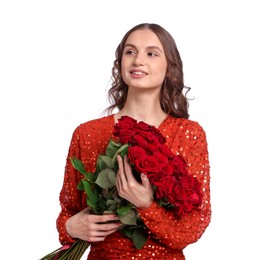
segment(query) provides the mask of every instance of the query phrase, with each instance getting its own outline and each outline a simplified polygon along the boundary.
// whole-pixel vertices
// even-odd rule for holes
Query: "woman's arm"
[[[86,141],[83,134],[80,131],[79,127],[74,131],[69,149],[68,156],[66,163],[63,186],[60,193],[60,200],[61,210],[57,220],[57,227],[59,234],[59,239],[62,244],[71,243],[77,238],[90,242],[103,241],[106,236],[116,231],[121,226],[121,222],[111,223],[106,223],[109,221],[114,221],[119,219],[116,215],[96,215],[90,214],[90,209],[87,207],[85,193],[78,190],[77,185],[83,176],[73,167],[68,157],[73,157],[79,158],[83,157],[81,154],[82,144]],[[87,158],[90,157],[90,153],[88,149],[86,151]],[[93,153],[97,148],[92,145],[92,149]]]
[[[139,209],[139,212],[145,224],[163,243],[172,248],[184,249],[188,245],[197,241],[202,235],[210,222],[211,216],[210,193],[210,179],[208,155],[206,136],[204,131],[198,123],[186,120],[179,128],[176,134],[171,147],[172,151],[176,154],[181,154],[186,159],[189,173],[195,176],[200,182],[203,195],[202,205],[198,211],[193,211],[189,214],[179,219],[172,212],[168,212],[163,208],[159,207],[155,201],[148,209]]]
[[[64,176],[63,185],[60,194],[59,198],[61,209],[58,217],[56,223],[59,234],[59,239],[62,244],[71,243],[75,241],[66,231],[65,224],[69,218],[77,213],[82,210],[82,195],[81,191],[77,190],[77,185],[79,181],[78,179],[82,177],[80,175],[72,166],[69,157],[74,156],[77,158],[80,158],[80,150],[79,143],[80,137],[78,128],[76,128],[72,136],[66,161]]]

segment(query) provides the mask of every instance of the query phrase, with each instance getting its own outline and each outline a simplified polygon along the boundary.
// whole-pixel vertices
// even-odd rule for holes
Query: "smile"
[[[140,70],[132,70],[129,72],[133,75],[139,75],[139,76],[143,75],[147,75],[149,74],[144,71]]]

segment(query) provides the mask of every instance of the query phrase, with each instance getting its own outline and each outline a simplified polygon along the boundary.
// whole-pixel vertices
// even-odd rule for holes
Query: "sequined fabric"
[[[189,215],[185,216],[181,219],[177,219],[172,212],[168,212],[163,208],[160,207],[154,202],[148,209],[138,210],[148,230],[149,237],[144,247],[140,250],[136,250],[131,241],[123,236],[118,232],[113,233],[104,240],[106,241],[92,243],[88,259],[171,259],[181,260],[185,259],[182,250],[188,245],[197,241],[203,234],[210,222],[211,217],[210,194],[210,182],[208,152],[207,147],[206,134],[200,125],[196,122],[190,120],[168,116],[158,128],[165,137],[168,145],[174,154],[180,154],[186,159],[189,173],[197,177],[201,184],[203,192],[203,200],[200,211],[194,211]],[[114,116],[110,115],[99,119],[92,120],[81,125],[76,128],[73,134],[69,149],[68,156],[74,156],[82,160],[85,165],[87,171],[94,172],[98,154],[105,152],[106,147],[112,136],[112,132],[114,124]],[[67,158],[65,170],[64,181],[60,196],[61,211],[57,220],[57,227],[59,234],[59,239],[62,244],[70,243],[74,241],[65,231],[65,223],[68,218],[87,207],[85,194],[77,190],[77,185],[82,176],[71,165]]]

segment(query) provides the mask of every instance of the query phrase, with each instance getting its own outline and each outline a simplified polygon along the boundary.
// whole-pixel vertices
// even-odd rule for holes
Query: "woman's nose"
[[[142,54],[137,54],[133,60],[133,66],[140,66],[144,65],[144,60],[142,56]]]

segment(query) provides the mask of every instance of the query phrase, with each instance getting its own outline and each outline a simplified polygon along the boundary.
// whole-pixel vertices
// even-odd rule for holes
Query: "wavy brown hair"
[[[161,87],[160,98],[161,107],[164,112],[178,118],[189,118],[188,110],[189,104],[188,99],[186,95],[191,88],[184,85],[183,74],[183,66],[181,58],[175,42],[172,36],[163,28],[160,25],[151,23],[143,23],[134,27],[127,32],[118,46],[115,53],[116,60],[115,58],[112,70],[112,86],[108,92],[108,98],[111,105],[106,109],[110,114],[113,109],[117,108],[120,110],[124,107],[127,97],[128,87],[123,80],[121,73],[121,61],[125,44],[128,37],[131,33],[137,30],[149,29],[157,35],[163,47],[168,64],[166,76]],[[185,93],[182,92],[186,89]]]

